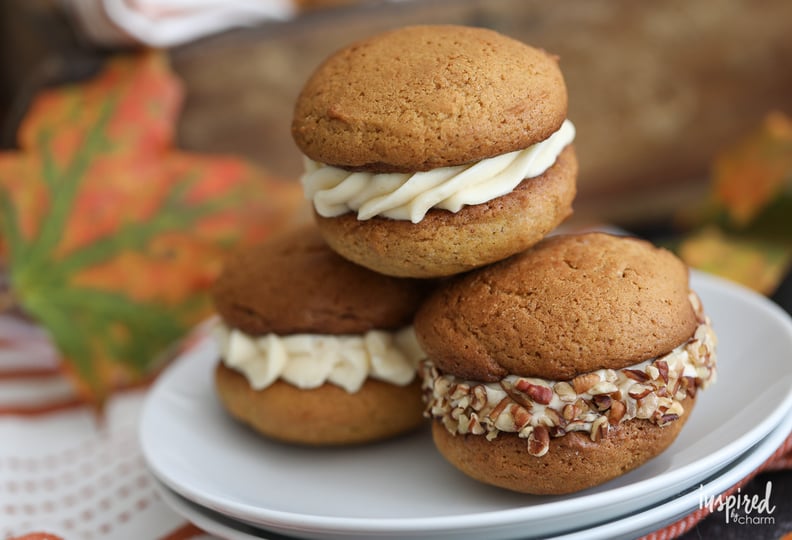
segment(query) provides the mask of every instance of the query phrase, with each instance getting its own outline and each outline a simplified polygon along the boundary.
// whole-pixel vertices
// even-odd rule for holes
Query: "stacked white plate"
[[[446,463],[435,450],[428,430],[374,445],[333,449],[295,447],[270,441],[228,418],[214,394],[212,376],[219,353],[210,337],[203,338],[179,359],[158,379],[145,404],[140,427],[141,444],[148,467],[159,482],[162,496],[175,510],[206,531],[228,539],[280,538],[347,539],[351,537],[465,539],[499,539],[540,537],[587,538],[633,537],[662,527],[697,509],[702,498],[716,496],[756,469],[778,448],[792,430],[792,319],[766,298],[726,281],[694,271],[691,285],[699,294],[718,334],[718,381],[700,394],[691,418],[673,445],[658,458],[607,484],[568,496],[527,496],[490,487],[471,480]]]

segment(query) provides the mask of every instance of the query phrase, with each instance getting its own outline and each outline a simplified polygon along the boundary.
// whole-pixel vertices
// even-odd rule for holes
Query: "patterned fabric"
[[[146,391],[144,387],[121,392],[109,401],[105,417],[99,420],[92,410],[81,403],[57,369],[56,356],[45,333],[40,328],[0,315],[0,464],[0,538],[22,537],[26,540],[60,538],[91,540],[127,538],[182,540],[190,538],[208,540],[212,538],[189,524],[160,500],[144,463],[137,437],[137,425]],[[47,533],[54,536],[34,536],[34,532]]]

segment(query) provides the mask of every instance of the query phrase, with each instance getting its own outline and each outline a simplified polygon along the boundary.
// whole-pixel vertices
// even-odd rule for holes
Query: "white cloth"
[[[69,540],[134,540],[163,538],[181,529],[189,530],[182,538],[209,540],[213,538],[189,527],[186,520],[170,509],[158,496],[144,462],[137,436],[139,416],[146,393],[145,389],[120,392],[109,400],[105,417],[100,423],[90,408],[80,404],[70,386],[57,370],[57,357],[44,332],[37,327],[6,316],[0,316],[0,538],[8,538],[34,532],[48,532]]]
[[[118,45],[138,42],[149,46],[162,48],[180,45],[209,35],[233,28],[250,26],[271,20],[285,20],[294,16],[296,9],[292,0],[62,0],[77,21],[83,33],[89,40],[102,45]]]

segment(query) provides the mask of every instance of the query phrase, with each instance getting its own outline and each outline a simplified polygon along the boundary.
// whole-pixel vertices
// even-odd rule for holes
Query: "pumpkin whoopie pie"
[[[688,268],[673,254],[641,240],[598,233],[549,237],[525,252],[485,268],[445,281],[417,312],[414,327],[428,360],[422,366],[428,415],[433,419],[433,438],[440,453],[452,464],[476,480],[517,491],[538,494],[561,494],[588,488],[619,476],[661,453],[673,442],[689,415],[699,390],[715,380],[715,337],[698,297],[689,287]]]
[[[232,415],[265,435],[282,441],[312,445],[344,445],[384,439],[416,428],[424,421],[417,362],[423,357],[412,330],[412,318],[425,294],[429,282],[384,276],[345,260],[328,247],[314,226],[297,228],[253,248],[247,248],[229,259],[214,286],[213,298],[220,321],[218,328],[221,358],[215,370],[216,390],[223,405]]]
[[[576,190],[577,162],[572,143],[576,131],[567,117],[567,92],[557,57],[490,30],[460,26],[407,26],[353,44],[331,55],[309,78],[297,99],[292,124],[293,139],[305,156],[306,170],[302,180],[306,195],[313,203],[319,230],[332,248],[346,258],[378,272],[396,276],[425,278],[453,275],[503,259],[533,245],[570,215]]]

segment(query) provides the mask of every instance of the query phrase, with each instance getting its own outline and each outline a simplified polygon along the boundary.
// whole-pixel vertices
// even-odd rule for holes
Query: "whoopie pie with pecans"
[[[440,453],[459,470],[482,482],[525,493],[560,494],[581,490],[613,479],[657,456],[673,442],[692,411],[698,390],[713,382],[716,374],[715,335],[697,295],[690,289],[687,266],[670,252],[641,240],[598,233],[549,237],[527,251],[490,266],[447,281],[438,288],[416,314],[415,331],[428,359],[422,367],[427,415],[432,418],[434,441]]]

